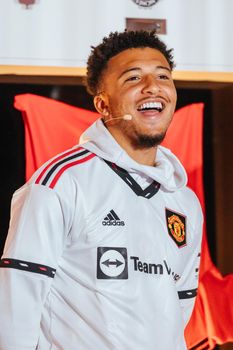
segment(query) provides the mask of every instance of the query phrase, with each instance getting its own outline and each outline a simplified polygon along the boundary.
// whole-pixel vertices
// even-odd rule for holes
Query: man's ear
[[[93,102],[95,107],[98,112],[99,113],[104,117],[108,117],[110,114],[108,106],[106,97],[101,93],[98,93],[94,98]]]

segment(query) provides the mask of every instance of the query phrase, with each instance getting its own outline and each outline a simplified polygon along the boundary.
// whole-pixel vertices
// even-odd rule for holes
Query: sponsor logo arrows
[[[120,267],[118,266],[123,265],[123,263],[117,259],[116,260],[112,260],[108,259],[103,262],[101,263],[108,267],[111,266]]]

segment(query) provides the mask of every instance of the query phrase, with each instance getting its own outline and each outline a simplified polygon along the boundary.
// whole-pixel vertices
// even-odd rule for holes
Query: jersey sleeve
[[[186,264],[183,272],[181,278],[177,281],[176,285],[184,322],[185,325],[187,325],[192,313],[195,301],[198,291],[198,280],[200,263],[201,251],[202,236],[203,230],[203,213],[198,202],[198,208],[195,223],[194,233],[191,244],[191,253],[186,261]]]
[[[11,217],[9,231],[0,264],[0,349],[9,350],[32,350],[36,349],[40,328],[41,312],[55,274],[59,258],[62,253],[68,232],[70,216],[68,210],[59,196],[55,191],[44,186],[32,184],[27,184],[14,194],[12,202]]]

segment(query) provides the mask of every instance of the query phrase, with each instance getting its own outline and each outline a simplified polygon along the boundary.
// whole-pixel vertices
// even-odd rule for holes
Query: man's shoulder
[[[202,213],[202,209],[200,201],[197,195],[189,186],[184,186],[180,191],[180,193],[182,197],[182,202],[185,207],[186,207],[188,212],[190,211],[194,216],[197,215],[203,215]]]
[[[66,178],[72,173],[72,169],[76,169],[79,165],[83,164],[88,163],[88,161],[97,156],[88,150],[81,146],[77,145],[77,146],[71,148],[63,152],[58,154],[44,163],[40,168],[36,171],[28,182],[29,184],[42,185],[53,189],[61,178],[66,174]]]

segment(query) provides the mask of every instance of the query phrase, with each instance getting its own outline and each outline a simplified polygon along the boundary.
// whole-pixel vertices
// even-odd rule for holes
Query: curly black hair
[[[125,31],[123,32],[111,32],[108,37],[104,37],[102,42],[97,47],[92,46],[92,50],[87,62],[87,76],[86,81],[87,91],[92,95],[96,95],[98,91],[98,87],[102,72],[104,71],[109,60],[114,56],[123,51],[127,49],[134,48],[141,48],[148,47],[156,49],[160,51],[164,55],[167,60],[172,70],[174,67],[173,55],[172,53],[173,49],[167,49],[167,47],[158,37],[155,30],[149,32],[144,30],[134,31]]]

